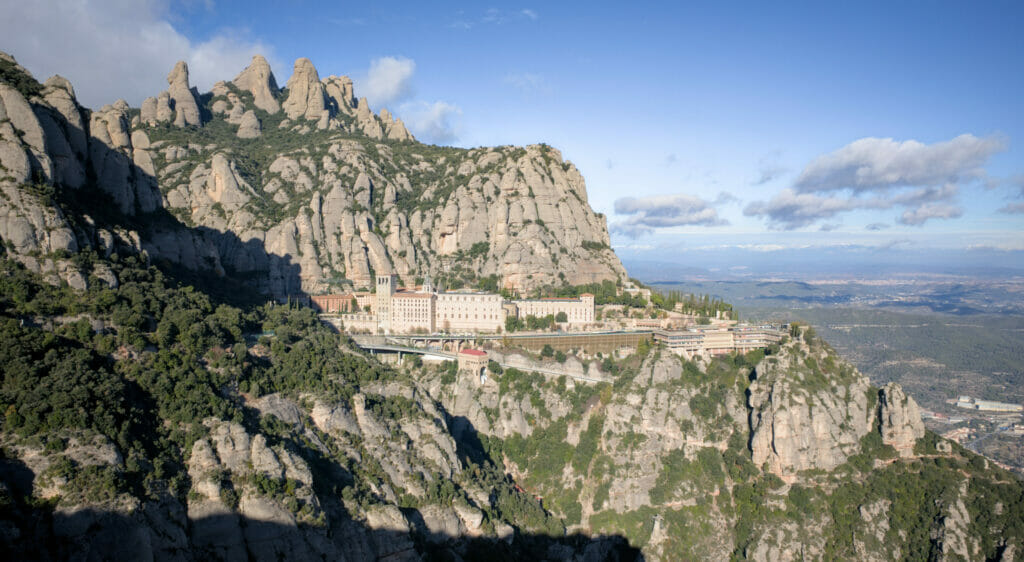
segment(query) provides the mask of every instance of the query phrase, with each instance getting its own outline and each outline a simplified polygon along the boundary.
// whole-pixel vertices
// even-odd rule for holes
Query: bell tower
[[[386,334],[390,334],[391,328],[392,310],[391,312],[392,297],[396,291],[397,281],[397,276],[394,274],[376,275],[376,307],[378,326],[379,330]]]

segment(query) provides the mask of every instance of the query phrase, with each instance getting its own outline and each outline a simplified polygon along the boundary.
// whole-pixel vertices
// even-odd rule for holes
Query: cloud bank
[[[753,201],[744,210],[745,215],[766,218],[772,227],[787,230],[805,227],[850,211],[902,208],[904,212],[895,219],[900,224],[919,226],[932,219],[949,219],[961,217],[964,211],[955,203],[960,187],[987,179],[984,166],[993,155],[1006,149],[1006,141],[1000,137],[981,138],[965,133],[950,140],[929,145],[913,140],[899,142],[892,139],[868,138],[860,139],[834,152],[817,157],[804,168],[791,188],[784,189],[767,201]],[[879,229],[876,222],[871,230]]]
[[[889,138],[866,138],[857,140],[836,151],[816,158],[803,170],[793,186],[804,193],[849,189],[856,193],[871,191],[883,191],[905,186],[937,186],[945,184],[955,184],[985,177],[982,167],[991,156],[1006,149],[1006,141],[998,137],[980,138],[965,133],[948,141],[927,145],[914,140],[899,142]]]
[[[372,106],[383,106],[410,98],[414,92],[412,80],[416,65],[413,60],[403,57],[394,57],[389,56],[372,59],[366,79],[357,82],[358,91],[368,99]]]
[[[79,99],[84,105],[95,108],[122,98],[137,107],[145,97],[154,95],[167,87],[166,76],[178,60],[184,60],[189,64],[191,82],[201,91],[208,91],[215,81],[232,78],[245,68],[254,54],[263,54],[276,69],[284,67],[274,57],[273,49],[263,42],[250,39],[242,30],[224,30],[204,41],[193,42],[175,29],[167,17],[168,7],[166,2],[155,0],[35,0],[31,2],[6,2],[0,24],[1,48],[12,55],[41,81],[57,73],[72,81]]]
[[[458,106],[442,101],[429,102],[417,101],[402,104],[399,109],[402,119],[419,140],[437,144],[444,144],[453,142],[460,137],[462,111]]]
[[[664,195],[639,198],[627,197],[616,200],[614,204],[615,214],[627,215],[631,218],[612,224],[612,231],[634,238],[651,232],[657,228],[692,225],[703,226],[720,226],[730,224],[725,220],[720,218],[714,205],[734,198],[727,194],[721,194],[715,204],[695,196],[683,194]]]

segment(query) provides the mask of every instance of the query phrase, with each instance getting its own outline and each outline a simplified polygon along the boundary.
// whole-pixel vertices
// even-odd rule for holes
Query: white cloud
[[[627,197],[616,200],[614,204],[615,213],[621,215],[630,215],[630,218],[611,225],[614,231],[633,238],[649,233],[658,228],[689,225],[710,226],[718,226],[730,224],[725,220],[720,218],[712,203],[691,195],[679,194],[677,195],[664,195],[639,198]]]
[[[907,186],[934,186],[959,183],[984,178],[983,166],[991,156],[1006,149],[1006,141],[998,137],[979,138],[969,134],[963,134],[950,140],[929,145],[913,140],[899,142],[889,138],[865,138],[857,140],[838,150],[818,157],[805,167],[793,186],[802,193],[849,189],[855,192],[887,190]]]
[[[412,96],[413,92],[412,79],[416,66],[413,60],[403,57],[393,57],[389,56],[377,58],[372,61],[366,78],[357,85],[357,91],[366,96],[372,106],[383,106],[388,104],[405,100]]]
[[[865,229],[871,231],[878,231],[892,227],[891,225],[884,223],[878,222],[874,222],[876,223],[871,223],[865,226]]]
[[[462,112],[458,106],[442,101],[436,101],[432,103],[418,101],[402,104],[400,110],[403,120],[418,139],[436,144],[445,144],[453,142],[459,138]]]
[[[765,216],[773,226],[788,230],[807,226],[819,220],[831,218],[842,212],[863,208],[864,202],[842,197],[825,197],[814,194],[800,193],[788,188],[783,190],[768,202],[759,201],[750,203],[743,211],[746,216]]]
[[[824,196],[812,193],[800,193],[792,189],[784,189],[770,200],[750,203],[743,211],[746,216],[764,216],[772,227],[788,230],[810,226],[817,221],[830,219],[842,213],[857,210],[884,210],[899,206],[907,208],[897,222],[917,226],[932,218],[957,218],[962,216],[962,209],[948,202],[958,193],[956,186],[945,186],[941,188],[927,188],[901,193],[895,196],[863,197]],[[873,223],[866,228],[873,230],[881,229],[880,223]],[[822,230],[829,226],[823,225]]]
[[[957,218],[962,216],[962,209],[953,205],[942,203],[926,203],[916,208],[905,211],[897,221],[903,224],[916,226],[921,225],[929,219],[938,218]]]
[[[247,65],[252,55],[259,53],[274,62],[273,51],[267,44],[247,38],[242,31],[223,31],[205,41],[194,42],[176,30],[167,18],[168,4],[159,0],[35,0],[31,2],[6,2],[0,20],[0,35],[3,39],[2,48],[12,55],[41,81],[56,73],[70,79],[82,104],[95,108],[122,98],[137,107],[145,97],[155,95],[167,87],[166,76],[179,59],[189,63],[191,83],[206,92],[216,80],[230,80]]]
[[[979,138],[965,133],[948,141],[928,145],[912,140],[898,142],[891,139],[867,138],[857,140],[834,152],[817,157],[805,167],[791,188],[784,189],[767,201],[752,202],[744,210],[744,215],[765,217],[773,227],[789,230],[808,226],[820,220],[826,220],[846,212],[865,209],[878,210],[902,207],[904,213],[896,220],[905,225],[920,225],[931,219],[952,219],[962,216],[962,210],[955,202],[961,186],[970,184],[984,185],[988,177],[983,167],[994,154],[1006,149],[1006,141],[1000,137]],[[762,172],[762,181],[770,175]]]
[[[524,9],[520,11],[521,14],[531,20],[538,20],[539,16],[535,10],[529,9]]]

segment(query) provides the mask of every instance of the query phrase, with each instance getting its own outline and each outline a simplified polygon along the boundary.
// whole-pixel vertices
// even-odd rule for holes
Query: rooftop
[[[462,354],[474,356],[487,356],[487,353],[485,351],[476,349],[463,349],[458,353]]]

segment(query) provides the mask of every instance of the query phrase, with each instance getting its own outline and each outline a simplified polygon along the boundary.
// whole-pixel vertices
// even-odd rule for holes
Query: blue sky
[[[386,106],[408,122],[421,140],[460,146],[549,143],[584,172],[593,208],[608,215],[614,246],[625,259],[690,261],[710,252],[803,252],[810,256],[879,255],[889,252],[950,257],[977,251],[1002,265],[1024,269],[1024,32],[1024,5],[1019,2],[723,2],[677,5],[644,2],[512,4],[375,2],[369,3],[188,1],[106,2],[51,0],[30,3],[0,0],[7,23],[0,23],[0,45],[41,78],[58,72],[71,78],[85,104],[97,106],[123,96],[133,105],[164,88],[164,77],[176,59],[186,59],[199,88],[233,77],[257,50],[268,57],[282,86],[296,57],[310,57],[322,76],[347,73],[374,109]]]

